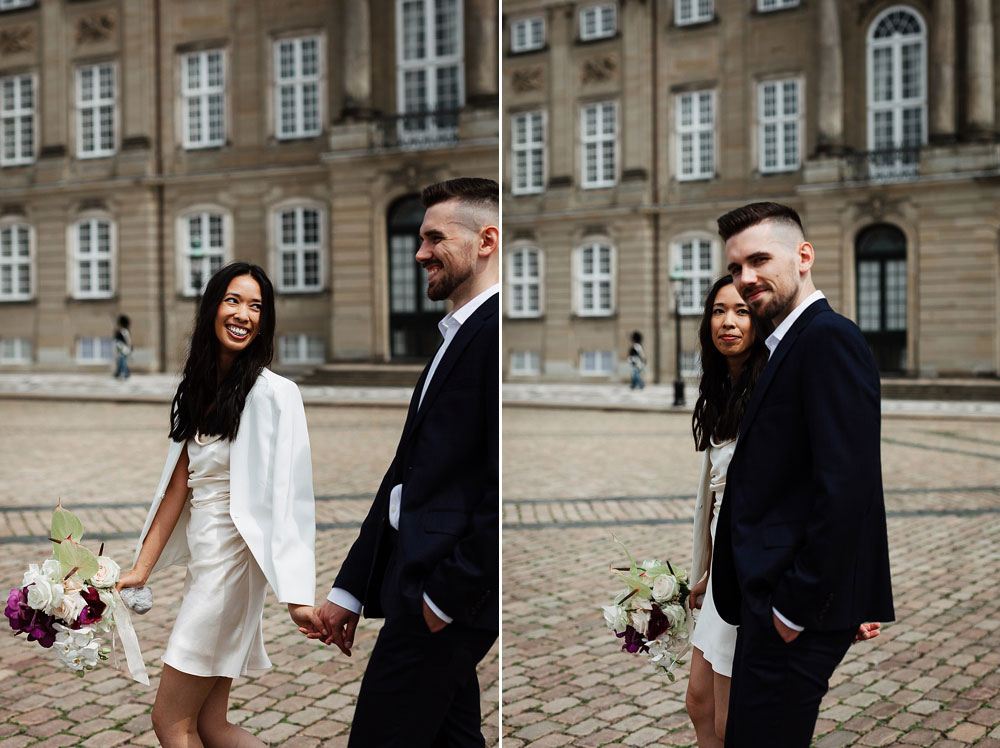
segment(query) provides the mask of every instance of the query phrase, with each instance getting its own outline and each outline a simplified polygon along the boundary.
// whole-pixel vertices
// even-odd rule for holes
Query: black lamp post
[[[676,377],[674,383],[674,407],[681,407],[685,405],[684,383],[681,371],[682,354],[681,347],[681,330],[680,297],[684,279],[680,272],[679,268],[674,268],[670,276],[670,280],[675,303],[675,349]]]

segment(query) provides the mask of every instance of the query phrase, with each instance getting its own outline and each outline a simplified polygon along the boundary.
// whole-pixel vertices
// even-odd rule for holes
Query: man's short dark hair
[[[748,204],[727,213],[717,219],[719,234],[724,241],[745,230],[766,220],[770,220],[796,226],[804,233],[802,222],[797,212],[791,207],[773,202],[758,202]]]
[[[469,206],[486,208],[495,211],[499,211],[499,186],[496,181],[484,178],[464,177],[444,181],[429,186],[423,189],[421,196],[421,201],[425,209],[438,203],[457,198]]]

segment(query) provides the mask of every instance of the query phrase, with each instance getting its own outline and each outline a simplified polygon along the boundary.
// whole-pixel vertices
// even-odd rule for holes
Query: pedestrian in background
[[[628,355],[628,360],[631,367],[631,389],[644,389],[644,384],[642,377],[642,373],[646,365],[646,359],[642,343],[642,334],[638,331],[634,331],[631,336],[631,345]]]
[[[123,380],[128,379],[130,375],[128,364],[128,359],[132,350],[132,343],[129,329],[130,323],[129,317],[125,315],[120,315],[117,320],[117,324],[114,336],[115,344],[115,358],[116,362],[114,376],[116,379],[120,376]]]

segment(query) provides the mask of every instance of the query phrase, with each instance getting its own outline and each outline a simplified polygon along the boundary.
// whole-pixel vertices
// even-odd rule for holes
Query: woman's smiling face
[[[216,312],[215,331],[221,347],[220,354],[231,361],[249,346],[258,331],[262,306],[260,285],[250,274],[233,277]]]
[[[716,348],[726,357],[741,356],[747,353],[754,342],[755,334],[749,308],[732,283],[728,283],[720,288],[716,295],[711,313],[711,323],[712,339]]]

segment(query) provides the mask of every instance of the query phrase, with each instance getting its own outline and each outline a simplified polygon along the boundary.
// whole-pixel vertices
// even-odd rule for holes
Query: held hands
[[[319,617],[314,606],[308,605],[293,604],[288,603],[288,611],[292,620],[299,628],[299,632],[309,635],[310,632],[315,632],[317,636],[326,634],[325,626]]]
[[[320,639],[327,645],[334,643],[346,656],[350,657],[356,628],[360,617],[357,613],[351,611],[327,600],[315,611],[322,628],[309,630],[301,626],[300,631],[311,639]]]

